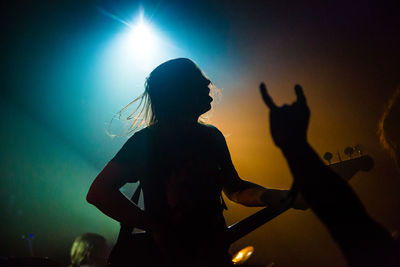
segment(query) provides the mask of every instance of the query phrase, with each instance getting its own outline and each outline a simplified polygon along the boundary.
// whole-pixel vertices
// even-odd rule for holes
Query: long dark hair
[[[204,72],[192,60],[185,58],[177,58],[165,62],[154,69],[146,79],[144,86],[145,89],[143,93],[120,110],[112,120],[109,126],[108,132],[112,136],[118,136],[115,134],[111,134],[110,129],[113,119],[126,120],[127,129],[120,135],[129,135],[144,127],[151,125],[162,120],[171,120],[175,116],[179,116],[179,96],[186,89],[192,85],[194,80],[200,76],[208,79]],[[214,98],[220,96],[220,91],[211,82],[209,86],[210,92]],[[199,122],[206,122],[208,118],[207,114],[202,114],[199,118]],[[128,112],[128,115],[123,116],[135,103],[137,105],[132,112]]]

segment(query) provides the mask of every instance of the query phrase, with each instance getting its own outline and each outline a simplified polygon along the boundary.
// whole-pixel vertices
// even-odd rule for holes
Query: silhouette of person
[[[102,236],[98,234],[92,233],[86,233],[77,237],[76,237],[72,245],[70,253],[71,259],[71,265],[68,267],[85,267],[105,267],[107,264],[107,259],[109,250],[107,244],[106,239]]]
[[[389,232],[380,225],[370,218],[358,197],[345,180],[325,166],[307,141],[307,131],[310,114],[302,88],[298,84],[294,88],[298,99],[293,104],[277,107],[268,93],[265,84],[261,83],[260,90],[264,101],[270,111],[270,130],[274,142],[281,150],[287,161],[294,179],[294,184],[310,207],[318,217],[325,225],[343,253],[350,266],[399,266],[399,246],[393,241]]]
[[[233,165],[224,136],[216,127],[199,122],[199,116],[210,110],[211,106],[210,88],[211,82],[193,61],[185,58],[178,58],[166,62],[160,65],[151,72],[145,84],[145,91],[142,96],[145,106],[142,111],[147,117],[149,126],[135,133],[100,173],[93,182],[87,195],[87,201],[93,204],[105,214],[125,225],[129,225],[150,232],[166,263],[175,266],[232,266],[232,261],[228,251],[229,245],[224,238],[226,226],[223,214],[224,204],[220,194],[222,190],[230,200],[246,206],[277,206],[288,194],[288,190],[268,189],[240,178]],[[141,209],[126,198],[118,189],[126,183],[140,181],[143,190],[145,209]]]

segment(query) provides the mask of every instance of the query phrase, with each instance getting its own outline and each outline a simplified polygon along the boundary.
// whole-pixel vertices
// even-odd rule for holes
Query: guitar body
[[[110,254],[108,261],[108,266],[113,267],[143,267],[162,266],[166,264],[162,262],[162,257],[161,253],[154,242],[152,238],[149,233],[143,232],[128,235],[123,238],[121,238],[113,248]]]

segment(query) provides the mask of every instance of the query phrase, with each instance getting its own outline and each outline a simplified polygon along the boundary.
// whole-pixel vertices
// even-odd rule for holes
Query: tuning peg
[[[331,162],[332,157],[333,159],[333,154],[329,152],[326,152],[323,157],[327,162],[328,160],[329,165]]]
[[[354,150],[360,155],[362,155],[364,150],[364,146],[360,144],[356,144],[354,147]]]
[[[353,153],[354,153],[354,148],[353,148],[349,146],[350,147],[346,147],[344,150],[344,153],[348,156],[350,157],[348,158],[351,158]]]

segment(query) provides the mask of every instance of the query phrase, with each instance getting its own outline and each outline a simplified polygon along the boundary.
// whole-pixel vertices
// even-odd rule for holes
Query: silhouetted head
[[[218,89],[214,86],[206,76],[194,62],[186,58],[178,58],[164,62],[153,70],[147,78],[145,84],[145,91],[137,98],[132,101],[118,112],[117,119],[124,119],[124,114],[128,111],[130,107],[135,106],[134,110],[125,117],[128,122],[127,132],[121,135],[133,133],[142,127],[157,123],[165,125],[179,126],[187,122],[205,122],[205,116],[200,116],[210,110],[213,99],[210,95],[210,89],[212,94],[219,93]],[[111,136],[116,136],[118,135],[112,134],[108,131]],[[109,128],[111,129],[112,119]]]
[[[210,97],[210,81],[192,60],[185,58],[177,58],[163,63],[157,67],[152,71],[147,79],[145,86],[145,91],[149,96],[151,104],[151,108],[156,121],[164,121],[171,122],[171,120],[197,120],[200,115],[211,109],[210,103],[214,100]]]
[[[103,236],[97,234],[91,233],[86,233],[82,235],[77,237],[76,237],[72,245],[70,253],[71,259],[71,266],[81,266],[102,267],[107,265],[107,260],[109,252],[106,240]]]
[[[400,168],[400,88],[398,88],[394,93],[390,99],[380,120],[378,128],[378,132],[381,144],[386,149],[387,149],[397,164],[398,168]]]

